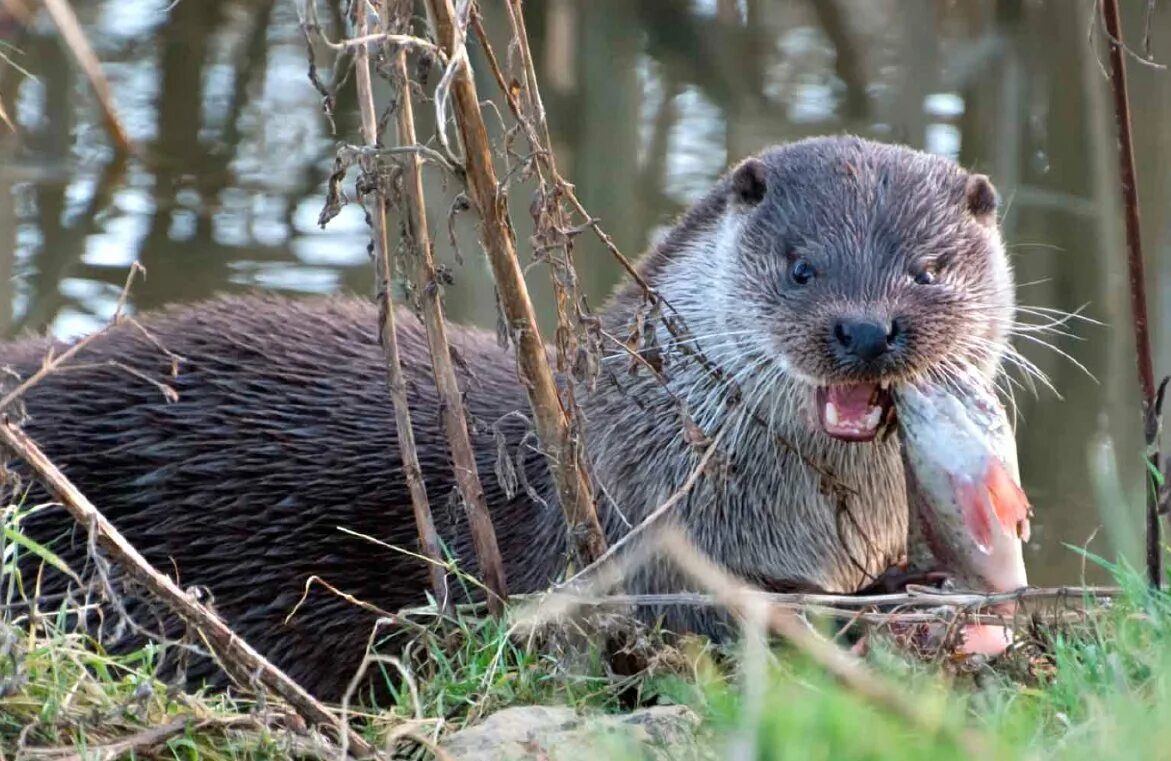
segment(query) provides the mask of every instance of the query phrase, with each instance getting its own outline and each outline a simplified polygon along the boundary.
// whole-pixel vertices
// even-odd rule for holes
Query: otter
[[[579,392],[587,450],[604,528],[613,542],[680,487],[702,456],[681,422],[680,409],[706,436],[720,434],[720,467],[705,475],[672,510],[698,547],[733,572],[768,588],[852,593],[870,584],[903,556],[907,530],[907,499],[897,433],[887,430],[891,384],[974,371],[990,378],[997,373],[1015,308],[1012,274],[998,230],[998,195],[989,180],[941,157],[848,136],[809,139],[769,149],[736,165],[691,207],[639,264],[641,275],[663,300],[661,317],[650,316],[642,289],[622,284],[599,315],[603,333],[622,338],[643,323],[662,375],[634,366],[617,344],[609,344],[595,388]],[[234,629],[305,687],[324,699],[338,698],[363,656],[374,615],[317,586],[292,616],[311,576],[390,612],[422,601],[428,584],[424,563],[359,537],[412,549],[416,536],[376,331],[377,309],[366,300],[340,297],[298,300],[258,295],[223,297],[139,317],[145,332],[124,324],[98,337],[77,357],[82,369],[51,375],[26,393],[26,430],[156,567],[171,570],[182,585],[203,587]],[[564,569],[566,530],[546,464],[533,444],[514,358],[481,331],[453,329],[479,468],[512,592],[545,589]],[[398,330],[421,465],[440,534],[463,568],[477,572],[464,515],[450,501],[454,484],[422,327],[410,312],[402,312]],[[25,527],[77,568],[85,564],[85,537],[54,507],[29,518]],[[0,363],[25,376],[35,370],[51,341],[33,338],[0,345]],[[711,633],[719,627],[717,613],[676,606],[656,611],[671,630]],[[683,581],[669,566],[652,563],[626,582],[634,591],[678,591]],[[519,462],[527,488],[511,488],[496,465],[502,450]],[[194,683],[220,679],[212,663],[194,663],[186,675]],[[148,603],[130,596],[125,603],[132,616],[146,611]],[[178,393],[172,402],[145,378],[165,382]],[[175,375],[158,345],[183,358]],[[161,623],[172,637],[183,633],[178,621]],[[687,330],[668,330],[668,314]]]

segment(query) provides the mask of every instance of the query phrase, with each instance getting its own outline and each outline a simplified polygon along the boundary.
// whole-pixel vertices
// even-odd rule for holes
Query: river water
[[[533,0],[527,17],[560,166],[623,251],[634,256],[730,163],[768,144],[843,130],[946,154],[991,176],[1005,199],[1003,221],[1025,305],[1085,314],[1067,325],[1073,336],[1048,336],[1052,349],[1022,337],[1018,348],[1050,377],[1053,388],[1016,391],[1022,477],[1037,511],[1028,560],[1035,583],[1079,582],[1086,570],[1075,545],[1140,563],[1141,496],[1137,396],[1118,191],[1115,135],[1099,29],[1091,42],[1092,3],[1069,0],[800,0]],[[292,0],[78,0],[74,5],[110,79],[116,105],[140,151],[129,162],[114,162],[92,95],[43,17],[25,26],[0,13],[0,98],[16,125],[15,133],[0,125],[0,337],[45,329],[72,336],[93,329],[110,314],[132,260],[145,264],[149,278],[134,289],[130,308],[140,310],[228,291],[271,289],[293,294],[373,291],[367,232],[360,210],[350,205],[323,230],[316,223],[337,144],[358,141],[353,87],[341,91],[332,125],[306,75],[306,51]],[[1166,327],[1171,314],[1171,142],[1171,72],[1142,63],[1146,3],[1127,2],[1126,34],[1137,54],[1129,59],[1156,367],[1170,369]],[[465,255],[447,300],[452,320],[490,326],[495,318],[489,273],[466,221],[457,227]],[[596,305],[622,276],[599,244],[582,239],[578,255],[583,286]],[[1161,3],[1149,22],[1154,60],[1171,62],[1171,10]],[[547,326],[552,308],[544,270],[530,273],[535,302]],[[489,31],[505,28],[499,3],[485,2]],[[429,197],[433,219],[443,219],[449,198]],[[441,257],[453,259],[445,230],[435,236]],[[338,13],[322,0],[323,19]]]

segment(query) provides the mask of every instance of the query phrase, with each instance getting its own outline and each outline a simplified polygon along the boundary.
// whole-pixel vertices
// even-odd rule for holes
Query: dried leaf
[[[509,454],[507,438],[502,431],[499,422],[493,427],[493,434],[497,452],[495,467],[495,474],[498,482],[505,493],[506,498],[510,500],[515,496],[518,484],[518,478],[517,473]]]
[[[525,465],[527,445],[530,440],[539,440],[534,432],[530,429],[517,448],[516,459],[516,471],[520,483],[529,498],[543,509],[548,510],[550,507],[547,501],[533,488],[528,479]]]
[[[685,442],[692,447],[705,448],[710,445],[711,439],[684,409],[680,411]]]
[[[596,355],[583,346],[579,345],[574,359],[573,368],[574,379],[581,383],[591,382],[597,377],[598,371],[598,359]]]
[[[466,513],[466,505],[460,492],[457,486],[453,486],[449,492],[448,497],[445,503],[445,511],[447,519],[454,525],[460,525]]]
[[[341,210],[350,201],[341,188],[350,164],[342,159],[339,151],[339,157],[335,159],[333,172],[328,179],[326,196],[322,210],[319,215],[318,220],[319,227],[324,228]]]
[[[463,266],[463,258],[458,243],[455,228],[455,220],[457,215],[472,208],[468,197],[465,193],[461,192],[454,198],[448,213],[447,223],[449,238],[457,264]]]

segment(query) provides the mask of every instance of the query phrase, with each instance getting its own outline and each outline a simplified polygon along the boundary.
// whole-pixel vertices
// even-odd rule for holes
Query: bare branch
[[[566,588],[590,574],[616,554],[624,546],[632,541],[658,522],[676,504],[689,493],[703,474],[716,453],[724,433],[722,429],[707,446],[707,450],[693,469],[683,484],[666,500],[649,514],[618,541],[609,547],[604,554],[564,583],[561,588]]]
[[[44,0],[45,7],[78,65],[88,79],[101,108],[106,128],[113,142],[117,153],[122,154],[131,152],[131,143],[114,106],[109,84],[76,16],[67,0]]]
[[[51,349],[49,353],[43,360],[40,368],[22,382],[0,400],[0,414],[30,389],[46,377],[58,371],[70,360],[94,341],[119,324],[122,319],[124,310],[135,276],[139,274],[145,275],[145,269],[136,261],[131,264],[126,280],[115,307],[113,315],[108,323],[100,329],[77,341],[59,355],[54,356]]]
[[[1157,590],[1162,586],[1162,553],[1158,487],[1154,475],[1160,473],[1160,411],[1156,402],[1156,383],[1151,354],[1137,182],[1134,159],[1130,109],[1126,83],[1125,49],[1119,16],[1118,0],[1102,0],[1102,10],[1108,41],[1115,114],[1119,135],[1119,159],[1121,192],[1125,214],[1127,261],[1131,299],[1133,336],[1144,411],[1146,456],[1148,467],[1144,477],[1146,496],[1146,560],[1149,584]]]

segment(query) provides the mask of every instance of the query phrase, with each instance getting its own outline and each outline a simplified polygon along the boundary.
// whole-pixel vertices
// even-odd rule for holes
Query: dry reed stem
[[[415,265],[413,277],[421,308],[437,391],[440,401],[440,412],[450,448],[455,479],[466,509],[481,577],[496,598],[489,598],[489,608],[495,615],[501,611],[500,603],[507,595],[507,582],[493,524],[480,478],[467,424],[467,415],[451,355],[444,316],[442,287],[437,275],[425,206],[421,159],[417,153],[403,156],[404,174],[404,195],[407,207],[406,221],[409,241],[414,248]],[[397,53],[396,69],[402,85],[396,116],[400,143],[413,146],[417,141],[405,49]],[[433,567],[433,573],[442,573],[442,568]]]
[[[940,603],[942,610],[928,611],[892,611],[888,612],[861,610],[856,608],[819,605],[808,603],[792,603],[774,602],[765,592],[753,596],[761,602],[793,614],[843,618],[849,621],[881,626],[896,624],[900,625],[942,623],[957,621],[973,624],[1008,625],[1014,617],[1006,615],[973,613]],[[580,608],[620,606],[652,606],[661,607],[673,605],[700,608],[720,608],[726,604],[717,596],[699,593],[580,595],[569,593],[552,593],[557,596],[558,610],[566,612]],[[1086,621],[1089,610],[1058,610],[1050,612],[1034,612],[1029,614],[1048,625],[1076,623]]]
[[[990,740],[971,728],[955,732],[938,717],[850,652],[821,637],[795,614],[768,604],[765,614],[769,628],[788,642],[844,685],[879,709],[895,714],[921,731],[945,736],[962,748],[973,758],[996,758]],[[697,550],[678,529],[666,528],[662,533],[659,547],[697,585],[706,589],[723,603],[725,607],[740,619],[750,619],[754,607],[763,604],[758,591],[729,574]]]
[[[975,612],[1009,602],[1051,602],[1061,604],[1085,603],[1091,601],[1107,601],[1123,594],[1120,587],[1053,587],[1049,588],[1024,588],[1015,592],[993,593],[945,592],[926,588],[902,593],[871,595],[847,595],[800,593],[773,593],[761,591],[754,593],[764,602],[790,611],[851,615],[860,610],[887,608],[920,610],[946,607]],[[583,606],[617,604],[642,605],[676,605],[710,607],[721,604],[718,599],[709,594],[688,592],[599,595],[587,594],[574,589],[562,589],[552,593],[570,603]],[[893,612],[881,615],[883,619],[915,614]],[[517,595],[518,600],[546,596],[550,593],[535,595]],[[1002,621],[1004,616],[990,616]]]
[[[519,370],[532,408],[536,431],[545,450],[571,536],[584,564],[594,561],[605,551],[605,540],[591,496],[590,486],[570,438],[573,434],[545,350],[515,248],[513,232],[508,216],[506,198],[501,190],[493,164],[491,147],[466,51],[466,29],[461,26],[451,0],[427,0],[437,38],[448,54],[454,110],[464,148],[468,185],[472,201],[482,220],[482,235],[500,302],[515,344]],[[442,107],[443,95],[437,91],[436,97]],[[443,121],[437,126],[442,134]]]
[[[383,352],[389,390],[394,410],[396,430],[405,479],[407,483],[422,551],[430,561],[432,591],[440,607],[447,605],[448,593],[445,575],[433,572],[441,561],[439,542],[418,457],[406,388],[399,353],[394,304],[392,303],[393,269],[389,248],[386,198],[383,189],[377,189],[374,195],[375,208],[370,212],[375,252],[375,270],[379,282],[378,295],[380,316],[379,337]],[[375,109],[370,70],[369,54],[366,44],[356,47],[355,68],[363,137],[368,146],[378,145],[378,119]],[[356,24],[359,31],[366,31],[366,4],[364,0],[356,4]]]
[[[1156,384],[1151,356],[1137,181],[1134,160],[1130,110],[1126,80],[1125,51],[1119,14],[1118,0],[1101,0],[1103,17],[1108,37],[1111,82],[1117,126],[1121,193],[1125,214],[1127,258],[1136,358],[1145,417],[1144,434],[1148,472],[1144,473],[1146,499],[1146,561],[1149,584],[1157,590],[1162,586],[1162,556],[1159,496],[1154,474],[1160,473],[1160,405],[1156,400]]]
[[[101,65],[88,41],[72,8],[66,0],[43,0],[46,9],[78,65],[88,79],[98,101],[103,114],[103,122],[113,142],[116,152],[120,154],[131,152],[131,144],[114,106],[109,84],[102,70]]]
[[[218,616],[186,593],[170,578],[154,568],[52,462],[36,444],[14,423],[3,419],[0,423],[0,444],[29,466],[38,479],[55,499],[60,502],[80,525],[89,529],[91,534],[132,579],[148,590],[188,624],[199,632],[229,674],[245,688],[254,679],[284,700],[307,722],[331,729],[340,740],[349,730],[329,710],[242,639]],[[360,737],[354,736],[348,741],[364,756],[375,755],[374,749]]]
[[[579,351],[579,329],[582,306],[574,260],[570,218],[563,206],[565,182],[559,174],[521,6],[520,0],[509,0],[506,5],[512,31],[512,42],[520,58],[524,81],[519,92],[524,95],[526,108],[512,107],[526,133],[540,183],[540,204],[534,210],[535,241],[547,249],[540,254],[548,261],[555,300],[557,324],[554,341],[557,351],[557,366],[565,381],[564,397],[568,428],[562,456],[574,459],[580,472],[588,472],[581,422],[582,416],[575,394],[574,367]],[[588,493],[578,495],[586,515],[586,530],[574,534],[578,555],[590,563],[605,546],[605,538],[598,520],[592,494]],[[485,36],[481,35],[485,49],[489,47]],[[508,96],[513,96],[511,88],[505,91]]]

